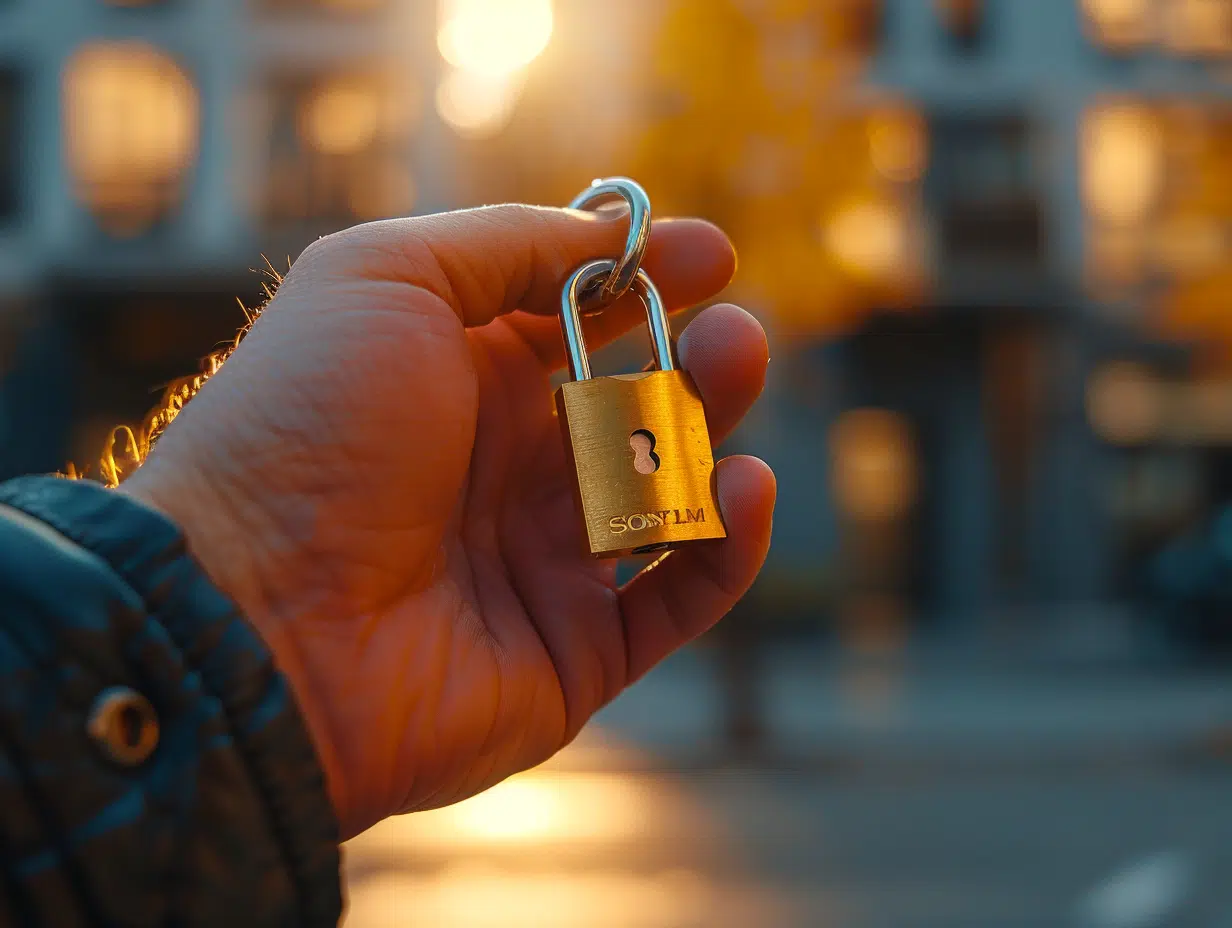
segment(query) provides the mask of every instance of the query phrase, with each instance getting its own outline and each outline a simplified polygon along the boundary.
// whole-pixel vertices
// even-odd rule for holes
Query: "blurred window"
[[[265,214],[273,224],[319,220],[340,223],[405,214],[414,202],[414,185],[409,169],[408,137],[415,110],[391,82],[371,73],[336,73],[307,76],[295,76],[274,80],[269,96],[269,172],[265,187]]]
[[[917,458],[909,422],[902,414],[888,410],[867,408],[850,410],[842,414],[830,428],[829,439],[833,457],[831,478],[837,502],[844,515],[861,522],[879,522],[901,518],[914,502],[918,486]]]
[[[953,47],[964,54],[971,54],[979,51],[985,42],[987,29],[986,0],[935,0],[937,14]]]
[[[180,205],[197,151],[199,127],[197,90],[178,65],[163,52],[140,42],[96,42],[83,46],[68,61],[63,76],[65,146],[67,163],[77,199],[93,213],[103,228],[119,236],[142,233]]]
[[[1092,216],[1107,224],[1125,226],[1139,223],[1150,217],[1163,186],[1165,170],[1164,140],[1157,115],[1146,105],[1130,102],[1117,102],[1096,107],[1084,115],[1081,132],[1081,161],[1084,202]]]
[[[18,106],[19,98],[19,79],[15,73],[0,71],[0,221],[15,216],[18,206],[18,174],[20,157],[19,122]]]
[[[933,215],[937,217],[940,241],[948,259],[996,259],[1030,263],[1039,260],[1043,251],[1043,226],[1041,205],[1032,162],[1030,124],[1020,113],[951,112],[934,115],[930,136],[932,147],[925,187]]]

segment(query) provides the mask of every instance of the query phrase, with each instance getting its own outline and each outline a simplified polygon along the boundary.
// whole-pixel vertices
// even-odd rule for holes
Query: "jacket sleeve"
[[[81,925],[334,925],[341,912],[337,826],[309,737],[286,684],[257,635],[187,554],[183,538],[173,523],[124,495],[89,482],[43,477],[18,479],[0,487],[0,924]]]

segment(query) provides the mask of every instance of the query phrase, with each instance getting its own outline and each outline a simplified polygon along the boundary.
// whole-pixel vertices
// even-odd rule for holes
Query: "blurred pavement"
[[[705,651],[681,654],[611,705],[560,758],[457,807],[390,820],[352,843],[346,858],[354,906],[346,928],[429,925],[433,928],[823,928],[994,928],[1001,925],[1088,928],[1230,928],[1232,920],[1232,737],[1232,674],[1185,672],[1135,663],[1040,665],[942,649],[896,661],[841,660],[800,647],[767,654],[765,704],[772,735],[764,751],[739,761],[721,749],[718,687]]]
[[[763,656],[761,705],[768,733],[764,749],[754,759],[775,766],[861,766],[881,769],[897,763],[940,764],[950,767],[991,763],[1103,763],[1129,756],[1169,756],[1222,751],[1232,736],[1232,669],[1209,671],[1125,662],[1040,666],[1025,662],[1000,662],[987,653],[943,651],[882,660],[835,659],[810,650],[777,649]],[[670,768],[724,760],[720,716],[723,697],[708,654],[689,652],[671,659],[598,715],[598,730],[585,733],[568,761],[580,764],[593,752],[602,764],[622,762],[619,753],[604,752],[605,740],[644,747],[643,759]]]

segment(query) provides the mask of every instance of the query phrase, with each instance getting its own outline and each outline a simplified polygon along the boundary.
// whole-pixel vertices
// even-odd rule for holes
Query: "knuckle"
[[[307,267],[318,263],[336,254],[342,244],[341,238],[347,233],[343,232],[335,232],[317,239],[308,245],[301,253],[294,263],[293,267]]]
[[[308,245],[293,264],[293,270],[298,270],[300,274],[311,272],[330,273],[354,269],[356,254],[366,246],[382,241],[378,230],[371,228],[380,224],[373,223],[343,229],[323,236]]]

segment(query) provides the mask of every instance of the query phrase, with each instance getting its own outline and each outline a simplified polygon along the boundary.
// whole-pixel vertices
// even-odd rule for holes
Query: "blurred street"
[[[107,480],[130,475],[138,447],[217,369],[218,353],[272,296],[274,280],[315,240],[353,225],[496,203],[567,204],[593,177],[629,176],[646,188],[656,217],[699,216],[723,228],[738,254],[738,274],[715,299],[745,306],[765,328],[771,360],[760,399],[716,454],[755,453],[777,474],[774,538],[760,579],[717,632],[656,670],[601,713],[560,756],[459,806],[388,820],[348,845],[349,928],[998,928],[1232,928],[1232,176],[1232,0],[170,0],[0,0],[0,478],[64,468]],[[649,355],[642,326],[592,354],[596,375],[643,370]],[[388,440],[415,474],[432,434],[391,427]],[[517,399],[482,390],[483,422],[521,414]],[[536,284],[518,309],[555,313],[558,294]],[[382,396],[429,404],[445,390],[409,391],[401,377]],[[327,521],[292,519],[310,552]],[[672,303],[674,268],[655,257],[654,277]],[[555,255],[553,244],[528,239],[527,252]]]
[[[719,737],[717,691],[705,654],[684,654],[627,693],[555,761],[458,807],[389,821],[351,844],[347,863],[353,906],[348,928],[418,924],[452,928],[589,926],[621,928],[685,928],[689,926],[1086,926],[1108,928],[1159,925],[1219,928],[1232,925],[1232,801],[1232,674],[1174,674],[1165,668],[1122,661],[1099,667],[963,666],[971,655],[947,652],[919,655],[905,665],[822,659],[804,648],[767,656],[767,746],[744,763],[725,756]]]

